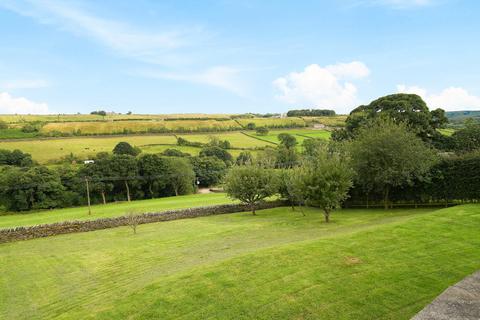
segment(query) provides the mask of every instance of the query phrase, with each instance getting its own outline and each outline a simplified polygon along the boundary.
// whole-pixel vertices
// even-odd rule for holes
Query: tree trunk
[[[369,209],[369,195],[367,192],[366,197],[366,208]]]
[[[106,205],[106,199],[105,192],[103,191],[101,191],[102,201],[103,199],[103,204]]]
[[[253,203],[249,206],[251,207],[252,215],[256,215],[256,207],[254,203]]]
[[[175,196],[178,196],[179,195],[178,190],[178,186],[174,186]]]
[[[127,199],[129,203],[131,201],[130,194],[129,186],[127,181],[125,179],[125,183],[127,194]]]
[[[329,223],[329,221],[330,211],[326,209],[324,209],[325,222],[328,223]]]
[[[388,210],[389,206],[389,188],[390,190],[389,186],[386,186],[384,192],[384,209],[387,210]]]
[[[152,184],[150,182],[149,185],[149,189],[150,195],[153,200],[154,196],[152,188]]]
[[[298,205],[301,212],[303,216],[306,216],[302,206],[302,203],[299,202]]]

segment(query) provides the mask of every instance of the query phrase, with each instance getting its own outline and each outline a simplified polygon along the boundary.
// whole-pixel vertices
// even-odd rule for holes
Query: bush
[[[200,157],[215,157],[221,160],[227,164],[228,165],[232,164],[233,159],[232,155],[224,149],[221,148],[217,146],[209,146],[202,148],[199,154]]]
[[[256,134],[261,136],[265,136],[268,135],[269,131],[267,127],[260,127],[256,128]]]
[[[137,156],[141,151],[139,148],[131,146],[128,142],[120,142],[114,147],[113,152],[114,154],[121,155],[126,155]]]
[[[191,155],[192,154],[186,153],[185,153],[177,149],[175,149],[169,148],[160,153],[162,156],[175,157],[190,157]]]

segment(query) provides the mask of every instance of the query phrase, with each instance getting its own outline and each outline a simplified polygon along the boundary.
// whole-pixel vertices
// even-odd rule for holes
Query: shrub
[[[256,130],[256,134],[262,136],[268,135],[269,131],[267,127],[257,127]]]

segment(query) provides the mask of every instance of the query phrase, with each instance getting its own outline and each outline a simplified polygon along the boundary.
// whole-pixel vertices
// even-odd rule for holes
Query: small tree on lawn
[[[353,171],[345,158],[335,154],[329,154],[325,152],[294,169],[293,178],[295,176],[293,194],[304,199],[307,205],[321,208],[324,212],[325,222],[329,223],[331,212],[335,209],[340,207],[342,202],[348,197],[348,191],[351,187],[353,183]]]
[[[278,189],[278,178],[276,174],[273,170],[254,165],[247,165],[232,168],[225,177],[224,184],[224,188],[230,198],[237,199],[246,204],[250,207],[253,215],[256,215],[256,206],[264,199],[277,193]]]
[[[140,223],[141,217],[141,215],[133,211],[131,211],[126,215],[128,227],[129,226],[132,229],[134,234],[136,234],[137,227]]]

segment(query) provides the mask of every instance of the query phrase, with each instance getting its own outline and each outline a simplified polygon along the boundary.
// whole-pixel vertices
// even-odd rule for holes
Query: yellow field
[[[216,121],[218,120],[175,120],[171,121],[157,120],[150,120],[148,121],[112,121],[90,122],[76,122],[48,123],[41,128],[41,134],[47,134],[55,132],[74,134],[79,132],[83,135],[108,134],[119,134],[127,132],[134,133],[161,132],[177,132],[210,130],[211,131],[226,131],[234,129],[242,129],[234,120]]]
[[[127,120],[151,120],[174,119],[193,119],[202,118],[219,119],[230,118],[231,115],[227,114],[209,114],[195,113],[193,114],[157,114],[153,115],[145,114],[133,114],[129,115],[125,114],[108,114],[105,116],[85,114],[70,114],[48,115],[0,115],[0,120],[9,123],[16,123],[33,122],[37,121],[42,122],[67,122],[84,121]]]
[[[316,123],[321,124],[323,124],[330,127],[341,127],[345,125],[345,121],[347,117],[347,115],[336,115],[338,116],[310,117],[302,117],[305,122],[309,125],[312,125]]]
[[[258,127],[265,126],[271,128],[277,128],[297,126],[307,126],[304,120],[300,118],[292,117],[286,118],[258,118],[242,119],[238,119],[238,122],[245,126],[250,123],[254,123]]]

